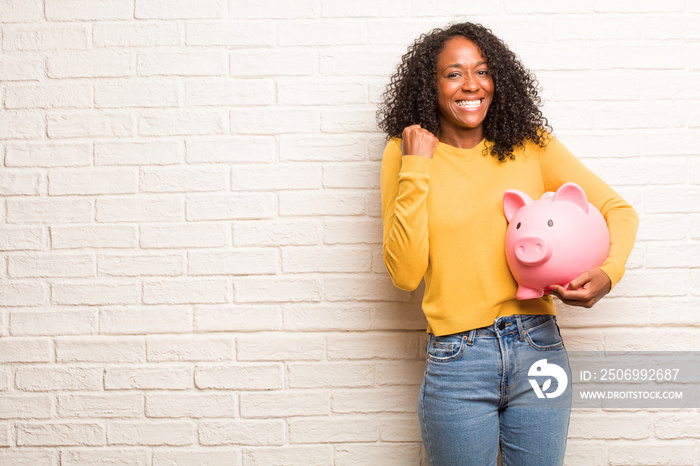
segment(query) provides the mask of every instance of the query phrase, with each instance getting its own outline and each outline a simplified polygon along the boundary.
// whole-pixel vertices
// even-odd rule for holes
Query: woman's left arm
[[[568,289],[555,285],[550,286],[552,293],[556,295],[566,304],[587,307],[591,307],[614,287],[624,275],[625,265],[634,245],[639,222],[636,210],[606,183],[587,168],[560,143],[556,138],[552,138],[548,145],[541,150],[540,161],[546,190],[555,191],[564,183],[572,181],[580,185],[588,197],[588,201],[600,211],[605,219],[610,233],[611,244],[608,256],[601,267],[590,269],[571,281]]]

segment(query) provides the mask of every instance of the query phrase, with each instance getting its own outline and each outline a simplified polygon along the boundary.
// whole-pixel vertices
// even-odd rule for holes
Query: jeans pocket
[[[428,360],[435,362],[448,362],[456,359],[460,357],[463,351],[465,344],[465,339],[462,335],[456,334],[457,335],[436,336],[431,334],[426,350]]]
[[[527,343],[533,348],[540,351],[558,350],[563,347],[563,341],[554,317],[550,316],[547,320],[535,326],[525,329]]]

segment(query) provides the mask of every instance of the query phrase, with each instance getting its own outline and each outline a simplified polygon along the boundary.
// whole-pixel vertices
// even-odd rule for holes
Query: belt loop
[[[467,341],[467,345],[472,346],[474,342],[476,333],[476,329],[472,329],[468,331]]]
[[[525,338],[525,331],[522,324],[521,317],[518,313],[516,316],[515,314],[516,321],[518,328],[519,337],[519,341],[523,341]]]

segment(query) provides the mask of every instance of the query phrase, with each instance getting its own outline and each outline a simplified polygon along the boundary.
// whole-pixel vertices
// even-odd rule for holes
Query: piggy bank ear
[[[531,198],[525,193],[515,189],[509,189],[504,193],[503,202],[503,208],[505,216],[509,223],[511,219],[519,209],[533,202]]]
[[[570,202],[576,205],[586,213],[588,213],[588,208],[589,206],[586,195],[582,188],[574,182],[569,182],[562,185],[555,193],[553,201],[556,202],[563,201]]]

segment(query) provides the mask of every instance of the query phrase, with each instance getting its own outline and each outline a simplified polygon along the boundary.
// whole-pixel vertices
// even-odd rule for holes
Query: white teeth
[[[482,99],[478,99],[480,100],[463,100],[455,102],[461,107],[470,108],[476,108],[480,106],[482,101]]]

